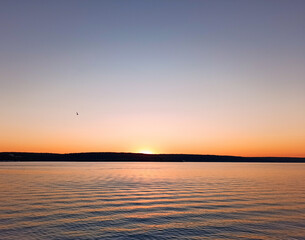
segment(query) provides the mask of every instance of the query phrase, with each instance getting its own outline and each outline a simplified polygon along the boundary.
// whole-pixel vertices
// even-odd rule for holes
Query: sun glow
[[[153,152],[149,150],[142,150],[140,151],[139,152],[139,153],[146,154],[153,154]]]

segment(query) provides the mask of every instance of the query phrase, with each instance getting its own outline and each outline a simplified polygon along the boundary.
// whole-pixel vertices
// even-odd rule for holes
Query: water
[[[209,163],[63,163],[38,162],[40,163],[0,163],[0,240],[10,239],[305,239],[305,164]]]

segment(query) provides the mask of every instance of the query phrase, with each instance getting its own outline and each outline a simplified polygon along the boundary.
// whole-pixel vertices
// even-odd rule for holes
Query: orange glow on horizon
[[[214,155],[228,155],[232,156],[253,157],[305,157],[305,152],[300,149],[301,144],[289,145],[268,146],[263,144],[254,146],[248,145],[231,146],[227,145],[222,146],[212,146],[202,147],[197,145],[191,146],[184,146],[184,147],[177,145],[177,147],[165,148],[161,148],[157,151],[145,150],[133,151],[127,148],[121,148],[118,146],[109,146],[109,145],[104,148],[100,148],[96,146],[91,146],[87,145],[81,146],[68,146],[63,144],[62,146],[56,145],[48,145],[42,146],[31,144],[27,145],[25,144],[21,146],[21,145],[13,147],[14,146],[1,147],[0,152],[17,152],[58,153],[68,153],[91,152],[133,152],[145,154],[191,154]]]
[[[54,119],[53,123],[48,125],[39,125],[35,119],[27,124],[33,124],[31,128],[15,127],[14,122],[8,122],[7,127],[1,132],[0,145],[0,152],[38,152],[61,153],[96,152],[133,152],[149,154],[192,154],[225,155],[251,157],[305,157],[305,133],[298,131],[297,127],[280,131],[276,128],[251,128],[246,125],[237,126],[234,122],[230,122],[228,118],[225,125],[217,122],[212,122],[207,118],[202,121],[188,117],[182,116],[178,118],[169,114],[150,113],[142,116],[139,122],[137,113],[124,115],[124,119],[119,118],[109,119],[93,119],[89,118],[85,121],[65,121],[70,124],[63,124],[60,119]]]

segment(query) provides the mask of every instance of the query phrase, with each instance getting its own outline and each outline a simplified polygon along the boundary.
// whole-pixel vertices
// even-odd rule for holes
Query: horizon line
[[[74,152],[67,152],[63,153],[53,152],[40,152],[20,151],[2,151],[4,152],[0,152],[0,154],[3,153],[12,153],[10,154],[17,153],[36,154],[55,154],[59,155],[78,154],[92,154],[96,153],[101,154],[105,153],[109,154],[127,154],[146,155],[181,155],[200,156],[212,156],[227,157],[246,158],[290,158],[305,159],[305,156],[301,157],[281,156],[244,156],[236,155],[208,154],[185,153],[150,153],[130,152],[107,152],[109,151],[101,152]]]

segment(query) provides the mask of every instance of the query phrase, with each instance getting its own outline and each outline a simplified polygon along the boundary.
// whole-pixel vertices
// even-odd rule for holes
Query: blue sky
[[[143,148],[158,152],[173,152],[250,155],[260,154],[304,156],[305,128],[305,67],[305,1],[163,1],[116,1],[1,1],[0,14],[0,74],[0,106],[2,110],[0,131],[7,137],[0,141],[0,151],[12,151],[16,150],[65,152],[74,151],[136,151]],[[75,121],[74,111],[80,112],[80,118]]]

